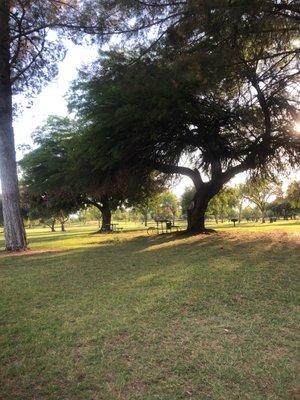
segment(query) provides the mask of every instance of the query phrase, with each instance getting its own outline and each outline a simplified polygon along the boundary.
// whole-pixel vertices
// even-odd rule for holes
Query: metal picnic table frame
[[[147,231],[148,235],[157,234],[171,233],[171,232],[175,230],[177,232],[182,229],[177,225],[173,225],[172,221],[167,219],[162,219],[160,220],[156,220],[156,226],[151,226],[147,228]],[[165,227],[164,225],[165,223]]]
[[[121,227],[116,227],[120,224],[116,223],[109,223],[111,224],[106,224],[106,227],[110,226],[109,227],[110,231],[113,232],[119,232],[123,230],[123,228]]]

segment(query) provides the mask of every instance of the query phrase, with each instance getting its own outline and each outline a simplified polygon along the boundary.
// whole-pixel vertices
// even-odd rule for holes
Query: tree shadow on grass
[[[268,258],[270,257],[269,251],[274,248],[278,251],[279,247],[287,247],[292,248],[297,247],[296,239],[285,233],[272,234],[272,236],[260,233],[245,235],[234,234],[225,232],[227,233],[218,233],[211,235],[179,235],[178,233],[150,236],[141,235],[130,238],[122,238],[122,234],[108,235],[101,235],[108,238],[106,240],[90,242],[86,245],[80,246],[78,248],[48,249],[39,250],[34,248],[32,252],[18,253],[18,259],[22,262],[22,256],[31,255],[31,261],[36,260],[36,264],[49,256],[52,260],[56,257],[66,257],[66,261],[75,258],[84,261],[90,259],[103,260],[107,257],[108,261],[115,263],[116,268],[118,268],[119,260],[126,255],[130,258],[138,257],[140,259],[144,257],[147,262],[153,257],[163,262],[171,264],[178,259],[182,262],[189,259],[191,255],[199,255],[199,261],[204,262],[209,262],[221,256],[233,256],[234,252],[237,258],[242,257],[246,257],[248,261],[255,259]],[[81,234],[70,234],[68,238],[76,237]],[[46,241],[45,237],[41,241]],[[56,239],[60,241],[61,237]],[[38,243],[41,240],[34,241]],[[99,252],[100,258],[97,257]],[[1,254],[8,254],[4,252]]]
[[[262,228],[267,229],[269,228],[271,232],[272,230],[273,232],[274,228],[279,229],[282,227],[286,227],[286,226],[291,228],[298,227],[298,225],[300,229],[300,220],[290,220],[292,221],[288,221],[284,222],[280,221],[272,223],[267,222],[265,223],[258,223],[254,224],[252,223],[246,224],[248,223],[240,224],[236,224],[236,228],[235,226],[226,224],[227,225],[222,226],[222,224],[217,224],[213,225],[216,229],[220,228],[221,230],[224,229],[234,230],[237,229],[253,229]]]

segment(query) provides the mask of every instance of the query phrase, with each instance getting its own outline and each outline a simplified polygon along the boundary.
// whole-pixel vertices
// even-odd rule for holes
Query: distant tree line
[[[286,219],[295,219],[300,213],[300,181],[291,181],[284,196],[282,186],[276,177],[272,180],[259,178],[252,179],[247,180],[244,184],[240,184],[233,187],[226,187],[210,201],[206,214],[206,218],[213,218],[217,223],[235,219],[239,222],[243,220],[256,222],[260,220],[263,224],[268,217],[270,221],[281,218]],[[187,215],[190,202],[192,201],[194,188],[187,188],[184,193],[181,200],[182,210],[183,214]]]
[[[243,221],[263,222],[269,221],[273,222],[279,219],[296,219],[300,214],[300,181],[291,181],[284,195],[281,182],[277,178],[271,179],[251,178],[244,183],[231,187],[226,187],[210,201],[205,216],[206,220],[213,220],[216,224],[235,220],[239,222]],[[58,226],[64,232],[66,222],[70,220],[70,215],[74,222],[85,224],[90,221],[98,221],[100,232],[103,226],[103,215],[100,208],[81,198],[74,198],[68,193],[61,193],[51,194],[50,199],[46,193],[36,197],[27,191],[21,190],[21,208],[23,217],[28,227],[37,225],[48,226],[53,233]],[[170,220],[174,224],[177,219],[187,220],[190,204],[193,200],[194,192],[194,187],[186,188],[180,199],[166,187],[160,187],[161,193],[157,192],[150,193],[145,197],[130,203],[126,201],[110,210],[114,221],[133,222],[140,222],[146,226],[151,222],[159,220]],[[0,198],[0,210],[3,205]],[[4,220],[0,220],[1,226]]]

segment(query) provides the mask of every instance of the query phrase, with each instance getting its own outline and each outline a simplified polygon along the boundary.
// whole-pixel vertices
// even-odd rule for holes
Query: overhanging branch
[[[193,182],[195,186],[196,189],[199,189],[203,183],[200,173],[197,169],[193,169],[186,167],[174,165],[169,165],[161,163],[154,162],[150,162],[149,161],[148,166],[160,172],[167,173],[184,175],[189,177]]]

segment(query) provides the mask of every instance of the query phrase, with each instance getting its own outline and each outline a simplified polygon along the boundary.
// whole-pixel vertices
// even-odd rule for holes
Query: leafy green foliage
[[[69,172],[72,168],[70,154],[70,140],[75,134],[74,124],[67,118],[63,118],[54,116],[50,116],[44,125],[38,128],[33,136],[35,148],[23,157],[20,163],[23,173],[23,178],[24,184],[30,187],[30,191],[41,194],[46,191],[58,192],[67,190],[70,181]]]
[[[195,188],[191,187],[186,187],[184,192],[181,197],[181,206],[183,215],[186,216],[191,203],[192,203],[195,193]]]
[[[271,197],[276,195],[281,197],[282,191],[280,183],[276,179],[272,180],[261,178],[253,178],[248,180],[245,184],[244,193],[244,197],[257,206],[261,213],[262,222],[265,222],[265,217],[269,201],[270,201]]]
[[[157,198],[156,206],[154,207],[153,208],[153,214],[152,214],[154,219],[168,219],[173,221],[174,224],[176,216],[178,216],[179,212],[179,201],[176,195],[170,191],[166,191],[166,192],[160,194]]]
[[[89,35],[96,35],[104,32],[105,24],[109,25],[109,19],[102,5],[96,1],[83,1],[77,0],[73,1],[47,0],[10,1],[9,14],[11,81],[14,93],[24,93],[28,95],[37,92],[58,73],[57,63],[63,59],[66,53],[64,38],[70,38],[75,42],[79,43]]]
[[[90,141],[86,146],[85,137],[81,133],[82,126],[67,118],[50,116],[44,125],[38,128],[33,136],[36,147],[23,157],[20,163],[23,173],[23,181],[25,192],[29,192],[34,198],[40,199],[44,193],[49,201],[47,210],[41,208],[39,203],[38,211],[42,214],[48,214],[57,219],[63,220],[64,216],[81,208],[92,205],[96,207],[102,212],[106,209],[115,210],[122,205],[130,206],[146,200],[149,194],[158,193],[163,187],[163,180],[156,174],[151,174],[145,180],[143,174],[133,175],[126,170],[119,171],[115,174],[102,170],[95,173],[89,157],[89,151],[85,152],[86,147],[92,148]],[[37,204],[32,204],[35,209]]]
[[[210,202],[207,210],[207,214],[213,215],[217,223],[219,218],[223,222],[225,218],[231,218],[236,217],[236,212],[234,208],[237,206],[236,190],[233,188],[223,188]]]
[[[291,206],[295,209],[300,209],[300,181],[294,181],[290,183],[287,190],[287,198],[291,204]]]
[[[80,192],[70,189],[72,180],[72,168],[70,156],[71,144],[71,140],[76,134],[75,125],[67,118],[51,116],[43,126],[38,128],[34,135],[34,142],[37,147],[24,156],[20,163],[23,173],[23,178],[22,185],[25,187],[21,193],[24,201],[28,200],[29,214],[31,218],[37,218],[45,223],[49,221],[52,226],[54,221],[59,220],[62,225],[62,229],[70,213],[74,212],[84,206],[84,196]]]
[[[276,217],[283,217],[284,219],[293,218],[300,212],[300,205],[299,200],[300,196],[299,183],[298,181],[293,181],[288,185],[286,196],[282,194],[276,197],[276,198],[272,203],[268,205],[268,212],[271,216],[273,215]]]
[[[290,8],[276,2],[253,1],[250,6],[247,1],[233,6],[226,1],[204,6],[193,2],[181,2],[168,5],[158,1],[155,5],[133,3],[127,6],[121,1],[116,3],[125,22],[129,8],[136,19],[132,26],[132,33],[144,27],[145,20],[154,18],[153,24],[165,24],[165,35],[159,48],[142,59],[134,62],[134,58],[139,56],[139,46],[129,57],[113,53],[110,60],[102,59],[104,66],[98,74],[93,70],[95,77],[84,95],[87,106],[84,113],[88,120],[96,122],[100,132],[103,125],[103,136],[99,141],[104,147],[108,162],[129,161],[133,158],[170,163],[179,162],[179,153],[200,148],[201,156],[195,163],[207,170],[213,169],[212,164],[220,163],[223,169],[242,161],[246,162],[245,169],[258,167],[273,162],[279,166],[283,151],[287,152],[290,162],[295,162],[297,158],[296,148],[300,145],[293,138],[292,120],[296,114],[295,99],[287,93],[294,85],[298,75],[291,72],[297,68],[294,39],[298,33],[294,20],[298,14],[297,7]],[[278,132],[276,141],[273,132]],[[282,13],[277,13],[282,6]]]

